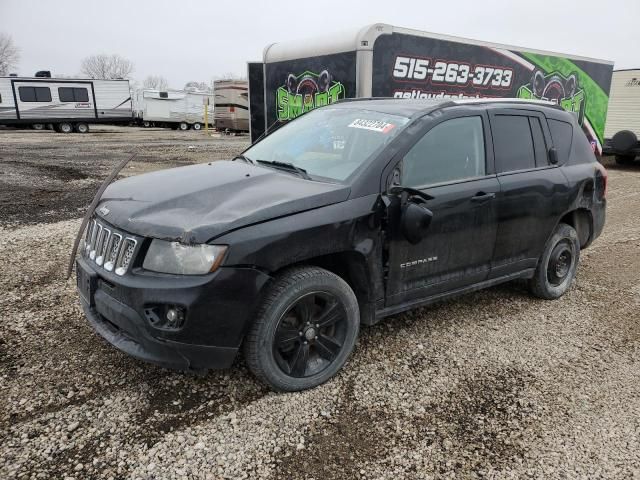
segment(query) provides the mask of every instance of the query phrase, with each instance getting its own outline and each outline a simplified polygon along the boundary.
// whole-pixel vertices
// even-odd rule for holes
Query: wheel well
[[[371,275],[365,259],[363,255],[357,252],[351,251],[345,251],[316,257],[308,259],[298,265],[313,265],[327,270],[341,277],[352,289],[358,301],[362,323],[369,324],[374,320],[375,314],[375,302],[372,298]]]
[[[561,218],[560,223],[565,223],[573,227],[577,233],[581,248],[586,248],[592,242],[593,222],[591,212],[586,209],[576,209],[566,214]]]

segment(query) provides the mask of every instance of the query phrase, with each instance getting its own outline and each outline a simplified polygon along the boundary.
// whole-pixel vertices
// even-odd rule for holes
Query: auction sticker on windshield
[[[352,128],[357,128],[369,130],[383,133],[387,133],[392,130],[396,125],[382,121],[362,119],[356,119],[348,126]]]

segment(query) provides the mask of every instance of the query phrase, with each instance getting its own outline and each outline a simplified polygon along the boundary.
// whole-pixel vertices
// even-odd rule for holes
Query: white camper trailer
[[[64,133],[78,132],[85,133],[89,131],[89,124],[102,123],[127,123],[131,121],[132,105],[128,80],[62,79],[52,78],[0,77],[0,124],[14,126],[30,126],[36,129],[43,129],[47,125],[52,125],[56,131]]]
[[[134,116],[137,122],[145,127],[164,127],[183,130],[193,129],[200,130],[205,123],[205,104],[207,108],[208,122],[213,122],[213,96],[203,92],[173,91],[162,91],[150,89],[137,90],[134,99]]]
[[[249,132],[249,115],[248,84],[248,80],[218,80],[214,82],[215,106],[215,128],[220,131],[245,132]]]
[[[640,153],[640,69],[631,69],[614,71],[611,86],[605,131],[605,143],[603,153],[615,155],[617,163],[624,164],[633,161]]]

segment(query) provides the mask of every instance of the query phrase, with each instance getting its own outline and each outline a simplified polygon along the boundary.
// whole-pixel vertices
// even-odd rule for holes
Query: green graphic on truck
[[[318,74],[311,71],[305,71],[298,75],[288,74],[285,85],[279,87],[276,91],[276,102],[278,121],[284,121],[291,120],[313,109],[336,102],[341,99],[345,98],[345,88],[342,83],[334,80],[328,70],[323,70]]]
[[[536,69],[532,77],[531,82],[518,88],[517,98],[547,100],[558,104],[568,111],[574,112],[578,116],[579,124],[583,124],[585,112],[586,96],[584,90],[579,86],[576,72],[565,76],[559,72],[554,72],[546,74],[540,70]]]

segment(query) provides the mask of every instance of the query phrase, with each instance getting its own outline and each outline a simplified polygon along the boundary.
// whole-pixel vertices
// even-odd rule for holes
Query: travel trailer
[[[333,103],[345,98],[384,97],[418,99],[516,98],[551,101],[576,114],[594,150],[600,151],[604,138],[604,130],[613,63],[609,61],[491,43],[407,29],[384,24],[373,24],[354,32],[311,40],[271,44],[264,49],[262,62],[248,64],[252,142],[266,132],[314,108]]]
[[[640,106],[640,69],[614,70],[611,86],[605,131],[605,138],[604,153],[616,156],[617,163],[622,164],[632,162],[640,153]]]
[[[170,91],[162,91],[150,89],[141,89],[134,94],[134,116],[136,123],[146,127],[163,127],[184,130],[190,129],[199,130],[203,127],[206,121],[212,125],[213,119],[213,96],[204,92],[195,92],[174,90]],[[205,119],[205,106],[207,106],[208,119]]]
[[[249,126],[248,84],[246,80],[219,80],[214,82],[215,108],[215,128],[220,131],[239,132],[249,132]]]
[[[0,124],[21,127],[32,127],[36,129],[42,129],[51,124],[56,131],[64,133],[78,132],[85,133],[89,131],[89,124],[102,123],[118,124],[131,122],[132,106],[128,80],[64,79],[40,77],[0,77]]]

